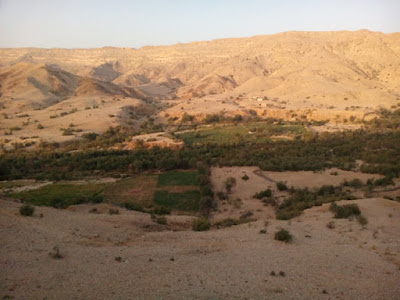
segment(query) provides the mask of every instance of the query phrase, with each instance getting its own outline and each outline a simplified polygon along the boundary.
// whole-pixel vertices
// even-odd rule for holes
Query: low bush
[[[365,228],[365,227],[368,223],[368,219],[364,216],[361,214],[357,216],[357,220],[362,227]]]
[[[360,179],[356,178],[350,181],[345,180],[343,184],[345,186],[353,187],[355,188],[359,188],[363,186],[363,182]]]
[[[62,259],[64,256],[61,254],[58,246],[54,246],[52,250],[53,251],[49,253],[49,256],[55,259]]]
[[[271,189],[268,189],[264,190],[260,192],[253,195],[253,198],[259,199],[271,197],[272,195],[272,191]]]
[[[22,205],[19,209],[20,214],[24,216],[32,216],[35,210],[35,207],[31,205],[27,204],[23,204],[25,205]]]
[[[334,218],[348,218],[353,216],[357,216],[361,215],[361,212],[357,204],[351,204],[341,205],[343,206],[338,205],[334,202],[332,202],[330,206],[330,210],[334,213]]]
[[[229,197],[226,196],[228,195],[223,192],[219,191],[218,193],[217,191],[217,196],[219,199],[220,200],[225,200]]]
[[[208,219],[206,218],[198,218],[193,221],[192,226],[193,231],[206,231],[210,229],[211,227],[211,225]]]
[[[249,180],[249,177],[246,173],[242,178],[242,180],[246,181]]]
[[[136,203],[130,202],[125,202],[122,204],[122,208],[123,207],[128,210],[132,210],[136,211],[143,212],[145,211],[143,207],[140,205]]]
[[[167,220],[165,216],[161,216],[151,215],[151,219],[158,224],[163,225],[167,225]]]
[[[110,215],[115,215],[119,214],[119,210],[118,209],[110,208],[108,212]]]
[[[293,236],[290,233],[290,232],[284,229],[281,229],[275,233],[274,239],[280,241],[286,242],[287,243],[292,241],[293,240]]]
[[[333,229],[335,228],[335,222],[333,221],[329,221],[326,226],[328,227],[326,228]]]
[[[279,191],[284,191],[288,190],[288,188],[285,182],[277,182],[276,185]]]
[[[247,216],[242,215],[239,219],[227,218],[217,222],[214,225],[218,227],[229,227],[256,221],[258,219]]]
[[[273,198],[266,198],[262,199],[262,201],[264,204],[265,205],[270,205],[274,207],[277,205],[277,201]]]
[[[156,207],[150,211],[150,213],[158,215],[169,215],[171,213],[171,209],[169,208],[167,208],[162,206],[160,207]]]

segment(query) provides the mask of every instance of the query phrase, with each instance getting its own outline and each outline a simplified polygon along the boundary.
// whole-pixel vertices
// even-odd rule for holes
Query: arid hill
[[[161,122],[166,112],[171,116],[181,116],[183,111],[196,115],[222,111],[245,114],[252,108],[261,116],[291,118],[295,115],[304,115],[309,119],[334,121],[339,122],[349,118],[360,119],[371,114],[380,107],[393,108],[400,105],[400,33],[385,34],[362,30],[354,32],[291,32],[247,38],[228,39],[135,49],[106,47],[98,49],[38,49],[34,48],[0,49],[0,108],[5,117],[0,127],[0,138],[9,129],[29,120],[16,119],[17,115],[28,114],[30,119],[41,123],[46,128],[38,133],[31,125],[28,133],[41,136],[49,128],[58,129],[72,122],[80,126],[83,131],[102,131],[111,125],[138,126],[141,118],[131,121],[124,119],[123,108],[130,105],[150,105],[154,117],[158,113]],[[49,116],[67,109],[76,109],[78,114],[74,118],[49,120]],[[109,120],[109,115],[117,116],[114,120]]]

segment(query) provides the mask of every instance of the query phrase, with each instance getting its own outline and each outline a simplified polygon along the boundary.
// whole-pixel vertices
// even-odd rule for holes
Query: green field
[[[157,190],[155,194],[154,201],[156,204],[167,208],[179,210],[183,211],[194,212],[198,211],[199,207],[200,191],[197,190],[187,191],[179,193],[172,193],[167,191],[161,190]]]
[[[106,202],[118,205],[122,205],[125,203],[134,203],[144,208],[148,208],[153,206],[154,195],[156,187],[157,181],[157,176],[144,174],[145,175],[139,175],[132,178],[122,180],[111,185],[104,191],[104,197]]]
[[[105,184],[57,184],[59,183],[45,186],[36,190],[27,191],[13,194],[12,196],[31,204],[38,205],[51,206],[59,208],[65,208],[71,205],[91,202],[96,203],[102,202],[104,199],[102,192],[106,189],[107,185]]]
[[[291,137],[302,134],[307,131],[306,130],[303,125],[274,125],[264,122],[256,122],[248,124],[242,124],[222,126],[218,126],[211,128],[201,128],[196,131],[183,133],[177,136],[181,139],[188,145],[209,143],[222,144],[235,144],[243,142],[262,143],[268,141],[270,141],[272,136],[279,135],[291,136]]]
[[[173,185],[182,186],[198,186],[199,184],[199,178],[200,174],[196,171],[168,171],[170,172],[165,172],[159,175],[158,178],[157,186],[161,187],[162,186],[175,186]]]
[[[164,208],[192,212],[199,210],[200,190],[200,174],[196,171],[186,171],[176,170],[158,174],[147,174],[137,175],[131,178],[125,179],[109,184],[99,184],[87,183],[83,184],[69,183],[59,183],[48,185],[38,189],[29,191],[12,194],[12,197],[23,200],[24,202],[36,205],[52,206],[59,208],[65,208],[71,205],[85,203],[96,203],[105,202],[124,207],[128,209],[152,213],[158,209]]]

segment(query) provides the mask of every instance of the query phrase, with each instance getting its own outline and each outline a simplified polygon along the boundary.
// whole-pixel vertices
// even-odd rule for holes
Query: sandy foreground
[[[355,221],[333,219],[327,205],[310,209],[301,216],[290,221],[278,221],[271,218],[224,229],[214,229],[207,232],[171,231],[151,221],[149,215],[120,209],[120,215],[96,214],[87,213],[93,206],[87,205],[76,206],[66,210],[58,210],[46,207],[38,207],[33,217],[21,217],[18,212],[19,203],[0,200],[0,296],[4,299],[400,299],[400,203],[380,198],[356,200],[369,222],[365,230]],[[273,233],[281,227],[289,230],[295,237],[293,243],[287,244],[273,240]],[[168,216],[168,222],[173,224],[179,217],[181,222],[190,224],[190,217]],[[48,253],[54,253],[53,246],[59,247],[62,259],[55,259]],[[266,234],[259,234],[265,220],[269,221]],[[100,212],[108,210],[107,204],[96,205]],[[326,225],[332,219],[335,223],[335,229],[329,229]],[[277,276],[270,275],[273,270]],[[281,270],[285,276],[278,275]]]

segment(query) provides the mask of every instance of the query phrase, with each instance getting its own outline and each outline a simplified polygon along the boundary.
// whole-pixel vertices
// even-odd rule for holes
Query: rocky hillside
[[[400,33],[385,34],[363,30],[354,32],[291,32],[247,38],[228,39],[135,49],[131,48],[71,49],[39,49],[33,48],[11,49],[0,49],[0,109],[9,116],[39,110],[58,110],[61,102],[66,107],[81,109],[93,106],[102,108],[102,104],[108,103],[107,110],[118,113],[122,107],[117,101],[131,99],[135,104],[152,101],[155,111],[161,112],[168,106],[168,115],[180,114],[183,110],[198,115],[222,110],[238,112],[256,108],[260,115],[280,116],[303,110],[313,111],[315,116],[320,115],[319,119],[331,119],[338,115],[362,117],[380,107],[393,108],[400,106]],[[0,127],[0,134],[13,124]],[[262,103],[250,103],[257,98],[264,99]],[[92,116],[97,120],[102,117],[94,112]],[[87,123],[91,116],[85,115]],[[211,101],[205,106],[203,101]],[[119,119],[115,123],[124,123]],[[100,129],[105,127],[97,123]]]

